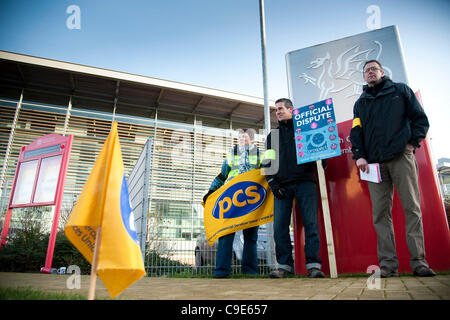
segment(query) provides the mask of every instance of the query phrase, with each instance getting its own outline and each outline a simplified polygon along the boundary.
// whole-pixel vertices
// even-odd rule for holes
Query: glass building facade
[[[147,248],[184,263],[193,264],[196,239],[204,232],[202,199],[214,178],[219,172],[227,153],[237,141],[236,129],[248,127],[244,124],[234,124],[230,121],[222,128],[206,126],[208,119],[195,116],[184,117],[182,122],[170,120],[167,114],[155,112],[153,118],[139,117],[94,110],[44,104],[26,100],[24,101],[0,98],[0,163],[6,163],[2,196],[2,216],[3,218],[11,190],[20,149],[41,136],[52,133],[61,134],[70,134],[74,137],[65,184],[63,201],[59,226],[63,227],[84,185],[114,121],[118,121],[118,129],[126,175],[132,170],[147,140],[152,139],[148,222]],[[11,228],[20,227],[18,219],[21,210],[15,208]],[[264,151],[264,134],[256,134],[255,144]],[[46,208],[41,208],[47,218],[48,226],[51,221],[51,212]],[[8,151],[6,145],[11,142]]]
[[[237,128],[252,128],[256,130],[255,143],[263,153],[265,136],[263,129],[265,122],[263,99],[255,97],[127,73],[8,52],[0,51],[0,203],[2,226],[9,200],[20,150],[38,138],[47,134],[74,135],[65,184],[58,228],[63,229],[102,148],[113,122],[118,122],[118,130],[126,176],[132,172],[148,140],[152,140],[150,166],[148,171],[147,254],[146,268],[149,273],[161,267],[162,258],[189,266],[195,266],[195,248],[204,231],[202,199],[214,178],[219,172],[227,153],[237,142]],[[49,230],[53,220],[52,207],[37,207],[30,209],[13,209],[10,231],[21,227],[21,218],[32,214]],[[277,121],[272,113],[271,122]]]

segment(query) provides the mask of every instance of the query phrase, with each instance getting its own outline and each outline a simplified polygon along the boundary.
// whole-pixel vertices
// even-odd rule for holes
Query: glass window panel
[[[60,170],[62,155],[58,155],[58,156],[43,158],[41,162],[35,195],[33,203],[53,202],[55,198],[56,191]]]
[[[16,185],[13,198],[12,205],[16,205],[27,204],[31,202],[31,199],[33,188],[38,162],[38,160],[32,160],[34,161],[22,162],[20,165],[17,178]]]

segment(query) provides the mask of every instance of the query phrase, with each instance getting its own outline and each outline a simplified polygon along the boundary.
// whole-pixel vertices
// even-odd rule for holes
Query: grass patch
[[[0,288],[0,300],[87,300],[86,296],[79,294],[68,293],[58,292],[46,292],[30,288],[31,287],[19,287],[17,288]]]

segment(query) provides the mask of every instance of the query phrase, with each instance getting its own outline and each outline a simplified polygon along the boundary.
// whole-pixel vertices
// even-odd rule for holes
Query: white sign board
[[[290,97],[296,107],[306,105],[329,98],[333,99],[337,124],[353,118],[353,105],[362,92],[362,88],[365,83],[363,79],[363,65],[365,61],[373,59],[379,60],[382,64],[386,75],[395,81],[407,83],[403,56],[400,44],[398,30],[396,25],[372,31],[310,47],[290,52],[286,56],[289,92]]]

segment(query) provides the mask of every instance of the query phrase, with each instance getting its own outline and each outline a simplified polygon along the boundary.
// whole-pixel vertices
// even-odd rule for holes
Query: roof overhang
[[[24,89],[24,100],[60,105],[67,105],[70,97],[72,98],[72,107],[93,109],[110,112],[115,108],[117,113],[140,116],[153,116],[155,111],[165,114],[164,118],[169,119],[171,114],[179,121],[180,116],[188,121],[190,115],[203,117],[209,121],[217,122],[216,127],[226,127],[229,121],[245,124],[260,128],[264,127],[264,100],[261,98],[198,86],[127,73],[20,54],[0,50],[0,93],[5,96],[17,99],[19,93]],[[271,123],[276,123],[274,112],[274,101],[268,101],[271,109]]]

